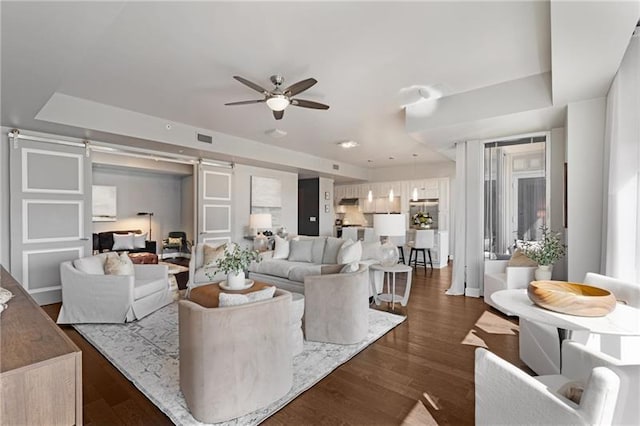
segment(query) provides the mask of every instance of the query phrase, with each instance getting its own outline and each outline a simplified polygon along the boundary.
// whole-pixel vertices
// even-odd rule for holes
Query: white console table
[[[434,232],[434,246],[431,250],[431,254],[434,268],[442,268],[447,267],[449,250],[448,244],[449,242],[448,231],[443,231],[435,229],[430,231]],[[411,229],[407,231],[406,238],[407,242],[414,240],[415,236],[415,229]]]

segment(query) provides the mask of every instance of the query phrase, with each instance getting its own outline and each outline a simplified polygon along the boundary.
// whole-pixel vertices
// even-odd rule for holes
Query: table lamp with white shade
[[[262,252],[268,249],[268,239],[259,231],[269,229],[272,227],[272,218],[271,214],[267,213],[256,213],[250,215],[249,227],[250,227],[253,236],[255,236],[254,243],[254,249]]]
[[[383,266],[392,266],[398,263],[399,258],[399,254],[397,246],[391,242],[389,237],[396,236],[403,236],[406,232],[406,221],[405,214],[374,214],[373,221],[374,232],[379,236],[386,237],[386,241],[381,245],[380,261]]]

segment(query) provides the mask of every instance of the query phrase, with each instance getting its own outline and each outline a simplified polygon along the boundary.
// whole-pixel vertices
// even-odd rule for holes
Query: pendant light
[[[371,187],[371,184],[369,184],[369,188],[367,198],[367,199],[370,204],[373,200],[373,195]],[[370,171],[371,169],[370,165],[371,167],[372,160],[366,160],[368,161],[369,169]],[[369,179],[371,178],[369,175]]]
[[[418,189],[416,185],[415,187],[416,171],[416,162],[417,154],[413,153],[415,154],[412,154],[413,158],[413,169],[414,187],[412,193],[412,201],[418,201]]]
[[[393,202],[394,198],[394,194],[393,189],[390,189],[389,194],[389,202]]]

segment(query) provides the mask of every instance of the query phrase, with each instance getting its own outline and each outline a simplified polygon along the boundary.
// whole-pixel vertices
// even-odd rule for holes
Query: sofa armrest
[[[168,278],[168,265],[148,264],[134,264],[135,278],[144,280],[155,279]]]
[[[485,260],[484,269],[484,274],[495,274],[504,273],[507,267],[509,260]]]

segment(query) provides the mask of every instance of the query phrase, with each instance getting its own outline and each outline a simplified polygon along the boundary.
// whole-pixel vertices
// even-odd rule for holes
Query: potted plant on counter
[[[525,255],[537,263],[538,267],[535,272],[535,276],[536,280],[551,280],[552,269],[555,262],[565,256],[566,252],[566,245],[562,243],[560,233],[550,231],[548,227],[543,225],[540,228],[542,232],[542,240],[538,241],[525,241],[521,247]]]
[[[227,282],[226,284],[229,289],[241,289],[245,287],[245,271],[253,261],[260,262],[261,258],[258,251],[247,248],[242,248],[236,244],[230,244],[225,249],[224,255],[217,260],[216,265],[218,269],[227,275]]]

